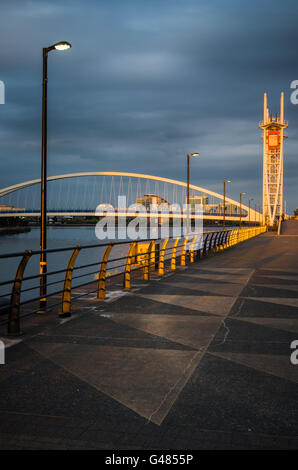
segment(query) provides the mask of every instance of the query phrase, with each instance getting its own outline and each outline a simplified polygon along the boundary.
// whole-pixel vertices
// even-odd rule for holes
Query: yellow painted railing
[[[180,266],[185,267],[188,259],[190,264],[211,253],[221,252],[233,246],[266,232],[267,228],[263,226],[258,226],[195,234],[191,237],[179,237],[174,239],[134,241],[130,243],[127,254],[117,259],[110,260],[110,254],[114,246],[127,246],[127,242],[111,243],[63,248],[47,250],[48,253],[71,252],[66,268],[62,270],[47,273],[47,276],[64,273],[63,287],[57,292],[48,293],[47,299],[61,294],[61,301],[58,315],[62,317],[71,315],[73,271],[82,269],[92,266],[100,266],[99,271],[87,274],[95,274],[97,278],[96,289],[96,299],[103,302],[106,298],[106,280],[116,276],[123,276],[123,290],[130,290],[132,273],[139,271],[143,272],[143,280],[149,281],[151,272],[157,271],[158,276],[163,276],[167,271],[172,272],[176,270],[178,257],[180,257]],[[24,271],[29,261],[35,255],[40,255],[40,251],[30,251],[1,255],[0,258],[8,258],[21,257],[14,279],[0,283],[0,287],[12,284],[9,303],[0,307],[0,315],[7,315],[8,333],[14,335],[20,334],[20,309],[22,305],[32,303],[32,310],[35,301],[40,301],[40,297],[21,302],[21,295],[23,291],[28,291],[39,288],[37,287],[22,290],[22,282],[27,280],[40,279],[40,274],[24,277]],[[101,261],[81,266],[75,266],[78,255],[88,248],[106,247]],[[122,261],[122,271],[116,270],[112,264],[116,261]],[[75,286],[76,289],[94,283],[94,280]],[[80,274],[76,279],[86,276],[86,274]],[[47,284],[50,286],[59,282],[57,281]],[[87,294],[79,293],[76,298]]]

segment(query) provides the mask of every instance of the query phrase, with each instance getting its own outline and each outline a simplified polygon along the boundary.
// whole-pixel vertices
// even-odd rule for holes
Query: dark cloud
[[[221,192],[223,178],[231,177],[230,194],[237,199],[241,190],[261,200],[261,134],[257,124],[262,118],[263,91],[268,91],[270,108],[278,112],[280,92],[285,90],[286,116],[290,123],[285,151],[285,182],[288,207],[295,208],[298,203],[296,194],[298,170],[296,161],[298,110],[290,101],[290,82],[298,77],[298,62],[296,58],[298,3],[286,0],[281,4],[267,0],[244,2],[233,0],[218,1],[180,0],[87,0],[58,1],[54,0],[2,0],[0,24],[0,79],[6,83],[6,104],[0,106],[0,121],[1,187],[40,175],[41,88],[41,48],[64,38],[72,43],[72,49],[64,53],[52,52],[49,57],[49,173],[107,170],[140,171],[184,180],[186,152],[199,150],[201,158],[192,164],[191,179],[195,183]]]

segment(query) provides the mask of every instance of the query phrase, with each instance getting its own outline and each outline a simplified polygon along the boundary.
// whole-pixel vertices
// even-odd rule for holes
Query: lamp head
[[[190,157],[191,156],[199,156],[199,153],[198,152],[194,152],[187,155]]]
[[[62,51],[67,50],[71,48],[71,44],[69,42],[65,41],[61,41],[59,42],[54,44],[49,47],[44,49],[45,52],[48,52],[55,49],[55,50]]]
[[[69,42],[65,41],[60,41],[62,42],[59,42],[55,44],[54,43],[54,48],[57,50],[61,51],[66,50],[71,48],[71,44]]]

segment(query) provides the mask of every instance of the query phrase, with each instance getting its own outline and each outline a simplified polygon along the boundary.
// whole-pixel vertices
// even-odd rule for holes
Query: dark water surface
[[[63,248],[78,245],[106,244],[109,240],[97,240],[94,226],[82,226],[80,227],[48,227],[47,234],[47,245],[48,249],[54,248]],[[4,254],[18,252],[23,252],[27,249],[35,250],[39,250],[40,238],[39,227],[33,227],[30,232],[10,235],[4,235],[0,237],[0,254]],[[94,275],[99,272],[100,262],[106,248],[104,245],[89,249],[82,249],[77,258],[76,262],[76,266],[82,266],[87,264],[96,263],[96,265],[91,267],[78,270],[73,273],[73,284],[74,286],[94,279]],[[127,254],[129,247],[130,240],[121,245],[114,246],[110,254],[110,262],[108,266],[111,272],[122,272],[125,260],[112,261]],[[62,269],[65,269],[72,251],[64,251],[66,252],[52,253],[48,254],[48,273]],[[16,258],[0,259],[0,282],[14,279],[16,269],[21,258]],[[22,296],[23,300],[34,298],[39,296],[38,279],[23,281],[23,289],[26,289],[37,286],[36,289],[26,292]],[[29,261],[26,268],[24,276],[26,277],[39,274],[39,255],[34,255]],[[62,282],[64,278],[64,273],[48,275],[48,283],[57,282],[55,285],[49,286],[48,291],[49,293],[57,291],[62,288]],[[11,285],[0,286],[0,295],[5,295],[10,296],[11,289]],[[204,231],[212,230],[216,230],[216,227],[204,227]],[[83,274],[87,275],[79,279],[75,279],[75,277]],[[167,247],[171,247],[170,241]],[[179,249],[176,254],[179,255]]]

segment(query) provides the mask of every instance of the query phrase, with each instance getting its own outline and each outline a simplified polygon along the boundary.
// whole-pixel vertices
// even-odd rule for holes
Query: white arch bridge
[[[141,215],[130,207],[137,202],[145,203],[153,196],[158,196],[158,200],[167,204],[180,204],[182,208],[186,201],[187,183],[177,180],[144,174],[125,172],[82,172],[57,175],[48,177],[47,196],[48,216],[88,216],[97,215],[96,209],[99,204],[111,204],[116,212],[118,208],[118,196],[126,196],[126,204],[127,216]],[[0,189],[0,217],[6,217],[25,216],[36,217],[40,216],[40,179],[34,179]],[[198,204],[201,199],[203,206],[203,218],[211,220],[218,220],[223,218],[223,195],[202,187],[190,183],[190,204]],[[225,219],[230,220],[240,220],[240,202],[226,196],[225,200],[226,204]],[[241,216],[243,221],[262,223],[263,219],[261,212],[256,211],[242,203]]]

